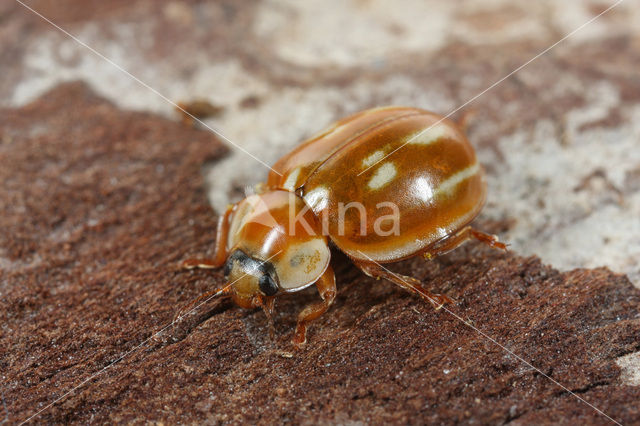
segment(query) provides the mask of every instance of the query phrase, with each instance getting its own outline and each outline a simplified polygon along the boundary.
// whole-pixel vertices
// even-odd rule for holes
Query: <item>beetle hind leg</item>
[[[463,244],[467,241],[473,239],[497,249],[506,250],[507,245],[499,241],[497,236],[488,234],[477,230],[469,226],[467,226],[455,234],[437,242],[426,248],[422,254],[425,259],[431,259],[435,257],[449,252]]]
[[[298,316],[298,320],[293,339],[293,345],[299,348],[306,343],[306,336],[307,324],[311,321],[317,318],[327,311],[334,300],[336,295],[336,290],[335,275],[330,265],[315,284],[322,299],[322,301],[310,305],[303,309]]]
[[[455,302],[446,295],[432,293],[422,287],[421,283],[418,279],[408,276],[398,274],[390,271],[378,264],[371,262],[362,262],[360,261],[355,263],[366,275],[378,279],[382,278],[392,282],[402,288],[417,295],[422,299],[432,304],[436,309],[440,309],[444,304]]]

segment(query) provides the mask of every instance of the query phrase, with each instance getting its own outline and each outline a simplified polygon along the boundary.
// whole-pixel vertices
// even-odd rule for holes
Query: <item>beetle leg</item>
[[[326,312],[335,299],[336,293],[335,275],[330,265],[315,284],[321,297],[323,300],[308,306],[302,310],[298,316],[298,320],[292,343],[299,348],[306,343],[306,336],[307,324],[311,321],[317,318]]]
[[[182,262],[181,267],[183,269],[213,269],[217,268],[222,265],[218,265],[214,259],[200,258],[188,258]]]
[[[453,300],[446,295],[434,294],[423,288],[420,281],[417,279],[412,277],[394,273],[375,263],[371,262],[366,262],[358,261],[354,263],[368,276],[378,279],[382,278],[392,282],[404,289],[419,296],[424,300],[432,304],[436,309],[440,309],[445,303],[453,303]]]
[[[497,236],[478,231],[469,226],[467,226],[455,234],[437,242],[427,248],[422,254],[425,259],[431,259],[435,257],[446,253],[458,247],[467,241],[473,239],[497,249],[506,250],[507,246],[503,243],[499,242]]]
[[[216,235],[216,240],[214,256],[210,259],[190,258],[183,261],[181,267],[185,269],[192,269],[196,268],[205,269],[212,269],[217,268],[223,265],[228,255],[227,246],[227,238],[230,225],[230,219],[234,206],[235,205],[229,205],[223,215],[219,217]]]
[[[274,309],[275,297],[264,296],[262,301],[261,306],[268,320],[269,328],[269,332],[271,341],[275,341],[276,336],[274,323],[273,318]]]

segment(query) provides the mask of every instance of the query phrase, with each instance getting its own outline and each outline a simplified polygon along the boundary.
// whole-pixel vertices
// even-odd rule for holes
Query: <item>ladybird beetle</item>
[[[329,241],[347,255],[366,275],[378,279],[383,278],[417,295],[438,308],[451,300],[447,296],[429,293],[416,278],[393,273],[380,265],[421,255],[428,259],[447,252],[472,238],[501,250],[507,247],[495,237],[473,229],[468,224],[478,215],[485,201],[486,187],[483,169],[477,162],[475,152],[463,133],[454,123],[428,111],[407,107],[386,107],[367,110],[340,120],[316,136],[304,142],[275,163],[265,183],[256,187],[256,193],[233,205],[219,218],[214,257],[209,259],[188,259],[181,264],[185,268],[217,268],[223,266],[228,285],[218,292],[231,296],[237,305],[247,308],[261,307],[270,319],[276,296],[301,290],[315,283],[322,300],[307,307],[299,314],[293,342],[298,348],[305,343],[307,324],[327,311],[336,296],[336,283],[330,260]],[[202,296],[195,301],[217,293],[212,291]]]

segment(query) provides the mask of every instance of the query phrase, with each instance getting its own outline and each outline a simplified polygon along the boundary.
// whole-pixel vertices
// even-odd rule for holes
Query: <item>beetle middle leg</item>
[[[306,343],[306,336],[307,324],[311,321],[317,318],[326,312],[335,299],[336,291],[335,275],[330,265],[324,273],[315,284],[321,297],[323,300],[308,306],[302,310],[298,316],[298,321],[293,339],[293,343],[296,347],[300,347]]]
[[[453,250],[469,240],[473,239],[497,249],[506,250],[506,245],[498,240],[496,236],[492,235],[476,230],[470,226],[467,226],[455,234],[433,244],[425,249],[422,254],[424,258],[431,259],[435,257],[446,253]]]
[[[436,309],[440,309],[445,303],[453,303],[452,299],[445,295],[438,294],[434,294],[423,288],[421,282],[417,279],[412,277],[394,273],[373,262],[366,262],[358,261],[354,263],[368,276],[378,279],[382,278],[392,282],[402,288],[417,295],[424,300],[432,304]]]

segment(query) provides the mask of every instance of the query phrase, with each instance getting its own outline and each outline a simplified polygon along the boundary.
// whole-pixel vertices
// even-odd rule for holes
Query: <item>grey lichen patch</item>
[[[616,363],[622,370],[620,377],[620,383],[633,386],[640,386],[640,352],[636,352],[631,354],[626,355],[617,359]]]

